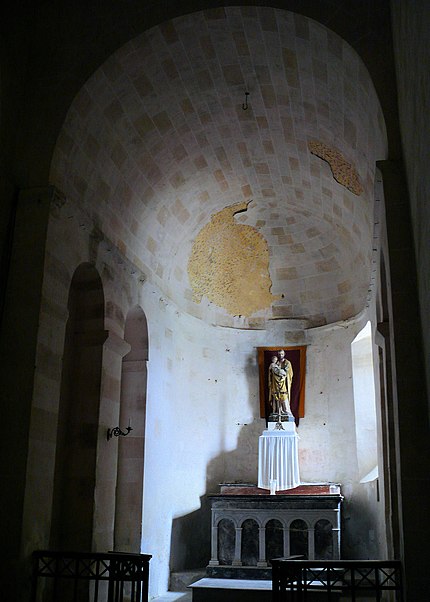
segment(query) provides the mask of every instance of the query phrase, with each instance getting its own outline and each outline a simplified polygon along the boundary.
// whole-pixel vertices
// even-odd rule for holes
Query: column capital
[[[131,345],[125,341],[118,335],[112,332],[105,331],[108,336],[106,337],[104,345],[106,349],[108,349],[119,355],[120,357],[124,357],[131,349]]]

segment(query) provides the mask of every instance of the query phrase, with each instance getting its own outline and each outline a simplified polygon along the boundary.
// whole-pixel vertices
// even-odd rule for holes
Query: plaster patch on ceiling
[[[193,292],[193,300],[199,303],[204,295],[212,302],[223,308],[232,316],[249,316],[260,310],[268,309],[278,297],[270,293],[272,282],[269,273],[269,254],[267,242],[257,229],[248,225],[238,224],[234,218],[236,214],[247,210],[248,202],[242,202],[227,207],[213,215],[210,222],[200,231],[195,240],[188,263],[188,273]]]
[[[308,147],[311,153],[326,161],[330,166],[334,179],[339,183],[358,196],[362,195],[363,189],[357,171],[342,155],[337,149],[330,147],[320,141],[312,140],[308,142]]]

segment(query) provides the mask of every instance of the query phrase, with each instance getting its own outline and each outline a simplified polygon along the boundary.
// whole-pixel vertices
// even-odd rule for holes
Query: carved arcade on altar
[[[236,570],[241,567],[263,569],[270,567],[271,558],[299,555],[308,560],[320,559],[340,559],[341,530],[340,511],[342,499],[338,485],[328,485],[302,486],[297,494],[293,495],[285,493],[272,496],[265,494],[254,486],[233,484],[221,485],[221,493],[210,496],[212,511],[211,542],[211,557],[208,568],[208,574],[212,576],[237,576],[242,574]]]

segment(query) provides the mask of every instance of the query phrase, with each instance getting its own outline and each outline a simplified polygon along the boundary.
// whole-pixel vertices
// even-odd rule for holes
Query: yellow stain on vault
[[[234,219],[235,214],[247,210],[248,202],[241,202],[225,208],[212,216],[211,220],[199,233],[194,242],[188,265],[188,273],[193,292],[193,300],[199,303],[204,295],[212,302],[223,308],[231,315],[249,316],[258,311],[269,308],[272,302],[280,297],[270,293],[272,284],[269,273],[269,256],[267,242],[255,227],[239,224]]]

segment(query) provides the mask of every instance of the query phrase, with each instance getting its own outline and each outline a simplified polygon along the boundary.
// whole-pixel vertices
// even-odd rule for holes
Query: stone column
[[[290,533],[288,528],[283,528],[283,553],[285,558],[288,558],[290,555],[290,536],[289,538]]]
[[[340,528],[333,528],[332,530],[333,546],[333,559],[335,560],[340,559],[340,537],[341,533]]]
[[[259,527],[259,559],[257,563],[258,568],[259,567],[266,567],[268,566],[266,556],[266,531],[265,527]]]
[[[116,549],[125,552],[140,552],[142,535],[142,522],[144,463],[145,428],[146,416],[147,361],[143,359],[128,359],[133,352],[133,346],[132,351],[123,358],[122,363],[119,427],[124,430],[130,422],[133,430],[127,437],[118,437],[118,464],[116,494],[114,544]]]
[[[218,554],[218,526],[216,525],[212,525],[211,534],[211,558],[209,562],[209,566],[217,566],[219,565]]]
[[[242,566],[241,555],[242,533],[242,528],[240,528],[236,527],[235,532],[236,530],[235,547],[235,555],[232,564],[234,566]]]
[[[112,549],[114,545],[114,532],[117,473],[118,453],[118,438],[114,438],[107,442],[106,437],[107,429],[119,425],[120,395],[120,390],[122,359],[130,350],[130,345],[111,331],[104,344],[103,351],[103,367],[101,383],[99,418],[99,432],[97,456],[94,520],[93,541],[93,549],[96,551]]]
[[[310,560],[314,560],[315,558],[315,529],[313,528],[309,528],[308,531],[308,559]]]

